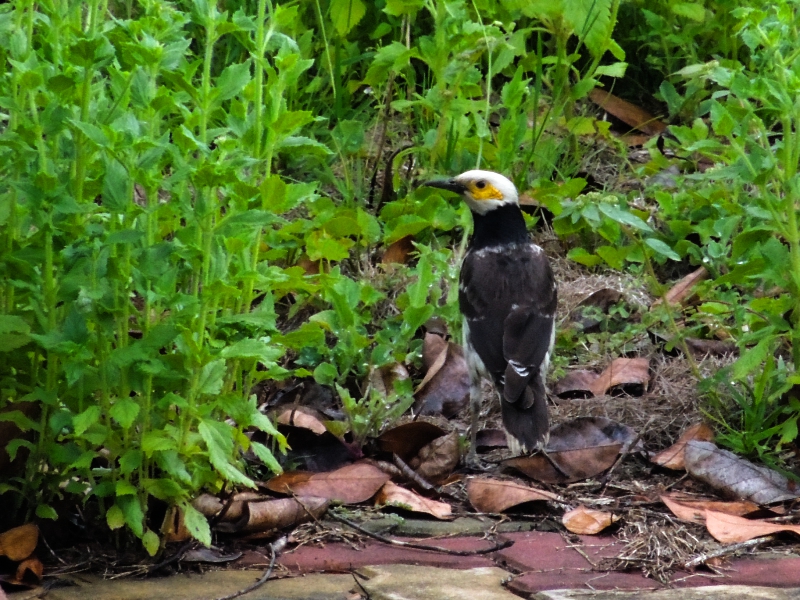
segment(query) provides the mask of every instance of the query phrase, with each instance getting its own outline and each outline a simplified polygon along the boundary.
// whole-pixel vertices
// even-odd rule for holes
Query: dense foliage
[[[160,538],[146,515],[153,499],[181,506],[192,535],[209,542],[208,523],[188,502],[199,489],[254,485],[242,457],[249,451],[275,472],[285,440],[256,406],[255,385],[295,377],[312,377],[339,390],[356,436],[363,436],[410,403],[409,382],[386,398],[359,387],[373,368],[419,360],[418,327],[436,313],[458,330],[454,283],[471,221],[465,208],[432,190],[415,190],[401,173],[452,174],[477,166],[505,172],[554,212],[555,231],[572,246],[570,257],[592,268],[632,269],[653,277],[666,261],[706,265],[713,274],[687,331],[723,328],[748,350],[721,381],[733,381],[743,423],[720,412],[730,445],[762,454],[794,439],[799,406],[780,400],[792,385],[800,353],[800,236],[796,221],[800,143],[800,64],[797,3],[649,2],[610,0],[304,0],[299,2],[21,1],[0,5],[0,315],[0,419],[15,423],[23,433],[6,446],[10,457],[25,457],[24,465],[0,487],[4,500],[43,518],[55,518],[58,498],[76,499],[100,513],[112,529],[127,527],[154,554]],[[585,191],[584,165],[599,146],[625,152],[583,101],[594,87],[615,85],[632,99],[654,92],[672,121],[674,159],[655,150],[642,176],[673,164],[696,166],[670,189],[645,190],[657,210],[631,209],[624,193]],[[375,250],[414,235],[415,257],[411,265],[378,265]],[[395,175],[381,195],[379,174],[390,155]],[[751,372],[767,366],[748,392]]]

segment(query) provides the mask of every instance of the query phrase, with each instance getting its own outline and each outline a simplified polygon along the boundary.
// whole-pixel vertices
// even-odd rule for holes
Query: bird
[[[427,181],[423,185],[460,194],[472,213],[473,231],[460,269],[458,302],[463,319],[463,345],[470,375],[471,439],[468,462],[476,463],[477,421],[482,399],[481,378],[491,379],[500,397],[502,420],[511,454],[518,455],[542,449],[547,442],[549,427],[545,380],[554,345],[557,286],[549,260],[543,249],[531,240],[519,204],[516,186],[505,175],[485,170],[470,170],[452,178]]]

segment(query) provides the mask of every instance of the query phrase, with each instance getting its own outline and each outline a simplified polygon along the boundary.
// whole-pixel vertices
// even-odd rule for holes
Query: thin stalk
[[[334,96],[334,101],[337,101],[337,90],[334,72],[333,62],[331,57],[330,48],[324,24],[324,19],[321,10],[319,0],[315,0],[314,4],[319,25],[323,40],[325,50],[326,60],[328,65],[331,82],[331,85]]]

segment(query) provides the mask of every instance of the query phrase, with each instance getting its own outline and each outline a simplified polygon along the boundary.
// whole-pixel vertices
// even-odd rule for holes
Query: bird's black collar
[[[530,241],[529,236],[522,213],[518,205],[511,204],[501,206],[482,215],[473,212],[474,230],[470,246],[471,250],[479,250],[485,248],[510,244],[526,243]]]

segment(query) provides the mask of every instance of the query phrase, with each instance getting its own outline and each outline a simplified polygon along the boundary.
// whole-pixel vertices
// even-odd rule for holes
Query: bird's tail
[[[509,448],[514,455],[518,455],[540,449],[546,445],[549,431],[548,411],[545,391],[543,385],[536,385],[532,380],[526,388],[522,397],[515,403],[508,402],[504,398],[501,402],[503,424],[507,434]]]

